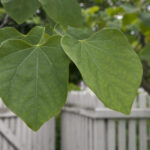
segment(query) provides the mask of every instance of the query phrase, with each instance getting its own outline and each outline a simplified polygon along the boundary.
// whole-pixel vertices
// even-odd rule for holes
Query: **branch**
[[[1,25],[0,24],[0,28],[3,28],[8,22],[8,14],[6,14]]]
[[[147,74],[149,68],[147,63],[145,62],[143,62],[143,73],[142,86],[149,94],[150,92],[150,85],[147,80],[148,77]]]

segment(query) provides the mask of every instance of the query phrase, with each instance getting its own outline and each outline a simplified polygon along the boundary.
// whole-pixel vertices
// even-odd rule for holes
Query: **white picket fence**
[[[0,99],[0,150],[55,150],[55,120],[54,118],[48,121],[38,132],[34,132],[27,127],[21,119],[20,119],[14,114],[8,110],[2,102]]]
[[[127,116],[109,109],[104,106],[91,91],[87,90],[77,92],[73,92],[69,93],[68,99],[66,105],[62,110],[61,123],[61,150],[150,150],[150,97],[144,90],[140,90],[138,95],[134,103],[131,115]],[[0,100],[0,150],[55,150],[55,120],[54,118],[47,122],[38,132],[34,132],[29,129],[17,116],[9,111]]]
[[[132,111],[131,115],[127,116],[117,112],[111,110],[105,107],[97,98],[93,93],[86,90],[81,92],[72,92],[69,94],[67,103],[62,111],[61,130],[61,150],[150,150],[149,136],[150,134],[150,99],[148,94],[144,90],[140,89],[139,94],[134,102]]]

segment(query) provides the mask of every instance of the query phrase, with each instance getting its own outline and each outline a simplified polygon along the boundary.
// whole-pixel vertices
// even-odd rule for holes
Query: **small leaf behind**
[[[24,22],[27,19],[33,15],[39,7],[40,5],[38,1],[39,0],[2,0],[2,3],[7,12],[16,22],[20,24]]]
[[[79,26],[81,26],[83,23],[83,19],[81,15],[81,11],[79,5],[76,0],[38,0],[40,1],[42,5],[49,17],[53,19],[56,23],[64,25]]]

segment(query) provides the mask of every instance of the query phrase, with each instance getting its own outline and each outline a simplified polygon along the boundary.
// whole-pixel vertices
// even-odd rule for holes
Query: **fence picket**
[[[83,123],[83,132],[84,130],[82,138],[84,141],[84,150],[86,150],[86,145],[87,145],[88,149],[88,150],[92,150],[91,149],[90,143],[91,145],[90,136],[90,131],[91,133],[90,128],[90,123],[89,125],[90,121],[89,118],[83,117],[84,118]],[[87,138],[84,138],[86,133],[87,133]],[[87,142],[88,144],[86,144]],[[86,128],[85,129],[85,127],[86,127]]]
[[[69,135],[71,135],[70,132],[70,124],[69,126],[70,121],[70,117],[69,113],[66,113],[65,115],[66,119],[66,123],[65,124],[67,129],[66,132],[66,143],[69,142],[70,142],[70,138]],[[66,144],[66,149],[63,150],[69,150],[70,149],[70,145],[72,144]]]
[[[16,117],[14,118],[9,119],[10,121],[9,120],[10,128],[10,129],[15,136],[15,132],[16,128],[15,130],[16,126]],[[12,146],[11,145],[10,150],[14,150],[14,147]]]
[[[8,138],[4,138],[3,145],[3,150],[9,150],[9,145],[7,139]],[[9,123],[7,118],[5,119],[3,120],[5,121],[3,121],[5,125],[6,128],[9,128]]]
[[[2,149],[2,136],[0,132],[0,149]]]
[[[145,119],[141,119],[139,122],[139,134],[140,142],[139,140],[140,146],[140,150],[147,150],[147,135],[146,124],[146,120]],[[146,108],[146,104],[147,94],[144,92],[140,94],[139,97],[139,107],[142,109]]]
[[[89,137],[88,135],[89,143],[89,150],[93,150],[93,135],[92,137],[93,132],[92,123],[92,119],[88,118],[88,125]],[[86,143],[85,144],[86,146]]]
[[[26,126],[24,122],[20,122],[22,123],[22,127],[21,136],[23,137],[21,137],[23,149],[26,149],[27,145],[26,140],[27,136],[26,132],[27,134],[26,130],[27,130]]]
[[[99,119],[101,120],[94,120],[94,150],[99,150],[101,147],[101,150],[106,150],[106,138],[107,140],[106,136],[107,132],[106,134],[106,121],[103,119]],[[95,106],[96,106],[95,110],[97,110],[97,111],[101,109],[104,109],[105,107],[103,103],[99,101],[100,100],[96,97],[94,98],[95,100]]]
[[[119,120],[118,123],[118,149],[121,150],[126,150],[126,121],[124,120]]]
[[[37,138],[38,145],[37,143],[38,147],[37,145],[37,150],[39,150],[43,149],[44,150],[42,147],[42,142],[43,142],[41,138],[42,133],[42,129],[44,128],[40,128],[37,132],[37,136],[36,134]],[[49,144],[50,144],[50,143],[49,142]]]
[[[128,149],[131,150],[137,150],[137,146],[135,145],[137,145],[136,140],[136,120],[134,119],[130,119],[128,122]],[[137,98],[136,98],[133,104],[133,109],[137,107]]]
[[[67,150],[65,146],[66,146],[65,142],[66,144],[66,135],[67,137],[66,130],[66,116],[65,115],[66,113],[65,112],[61,114],[61,137],[64,137],[62,138],[61,139],[61,150],[65,150],[66,149]]]
[[[22,146],[22,143],[21,138],[22,138],[21,134],[22,130],[21,132],[22,128],[22,124],[20,119],[18,117],[17,121],[17,125],[16,136],[18,137],[20,145]]]
[[[101,150],[106,150],[106,124],[104,120],[95,120],[94,123],[94,150],[99,150],[101,147]]]
[[[51,150],[55,150],[55,135],[56,137],[55,133],[55,129],[56,123],[55,122],[55,118],[53,118],[47,122],[49,122],[50,123],[46,125],[49,127],[49,132],[50,130],[49,134],[46,135],[49,135],[49,142],[50,140],[49,149]]]
[[[76,115],[76,124],[77,128],[76,133],[76,139],[77,137],[76,142],[76,149],[81,149],[80,138],[80,116]]]
[[[32,132],[29,128],[27,131],[27,137],[28,135],[27,142],[27,150],[32,150]]]
[[[116,147],[116,136],[115,125],[115,121],[113,120],[108,120],[107,129],[107,149],[110,150],[114,150],[116,149],[115,145]]]

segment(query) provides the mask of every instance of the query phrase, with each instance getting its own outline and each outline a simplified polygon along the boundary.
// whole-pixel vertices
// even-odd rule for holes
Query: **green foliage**
[[[128,13],[130,14],[126,14],[123,19],[123,25],[125,26],[131,24],[136,24],[136,23],[138,19],[137,13]]]
[[[55,115],[60,111],[66,100],[68,90],[73,89],[79,90],[73,85],[68,85],[68,80],[77,82],[76,78],[68,76],[69,72],[69,66],[77,66],[83,78],[86,83],[107,107],[124,113],[129,114],[137,89],[140,84],[142,75],[142,68],[138,57],[129,44],[124,34],[117,29],[101,29],[105,27],[112,27],[119,28],[125,32],[133,48],[137,47],[136,51],[142,45],[138,45],[137,36],[141,33],[146,36],[146,41],[148,41],[149,31],[149,23],[146,23],[149,17],[146,13],[146,11],[140,12],[141,8],[137,0],[136,3],[137,7],[130,4],[122,4],[108,7],[109,5],[106,1],[98,0],[87,2],[85,3],[81,0],[84,5],[81,11],[77,0],[28,0],[24,1],[16,0],[3,0],[2,3],[5,9],[1,14],[6,13],[19,23],[25,22],[29,24],[39,24],[47,28],[38,26],[34,28],[26,35],[19,32],[13,28],[4,28],[0,30],[0,95],[7,106],[20,117],[25,121],[28,126],[34,130],[38,130],[42,124]],[[35,15],[37,8],[42,15]],[[135,33],[134,37],[130,34],[133,29]],[[123,19],[116,19],[120,15]],[[93,31],[102,30],[95,33]],[[117,1],[112,2],[117,4]]]
[[[113,16],[117,15],[121,13],[124,13],[125,12],[123,8],[121,7],[108,7],[110,8],[106,9],[106,13],[111,16]]]
[[[6,12],[4,8],[0,8],[0,18],[3,17],[3,16]]]
[[[83,24],[83,20],[81,14],[80,8],[76,0],[38,0],[28,0],[24,1],[18,0],[2,0],[2,3],[8,14],[18,23],[22,23],[27,19],[35,14],[36,10],[40,7],[40,2],[47,13],[49,17],[53,19],[56,23],[59,23],[63,25],[80,26]]]
[[[113,109],[124,113],[129,115],[131,108],[132,104],[137,92],[137,89],[140,84],[142,73],[142,68],[138,57],[135,53],[131,48],[127,40],[121,32],[115,29],[104,29],[90,36],[88,39],[78,40],[72,37],[66,36],[63,38],[61,43],[64,50],[69,57],[76,65],[79,69],[82,75],[85,82],[91,89],[101,100],[106,106]],[[120,99],[123,98],[123,100]]]
[[[140,15],[141,19],[145,25],[150,26],[150,13],[146,12],[142,12]]]
[[[80,87],[79,87],[72,83],[71,82],[68,86],[68,91],[73,91],[71,90],[76,91],[80,91]]]
[[[149,66],[150,64],[150,43],[148,43],[143,49],[140,55],[141,59],[148,62]]]
[[[83,21],[81,14],[80,8],[76,0],[62,0],[64,1],[60,0],[40,0],[40,1],[43,6],[43,7],[49,16],[51,18],[57,23],[59,23],[63,25],[80,26],[82,25]]]
[[[64,104],[66,99],[67,93],[68,71],[69,60],[68,59],[60,46],[60,36],[55,36],[48,39],[46,43],[40,45],[40,41],[37,45],[32,45],[28,43],[23,40],[8,40],[1,45],[0,50],[0,94],[3,100],[8,107],[25,121],[29,127],[36,131],[40,126],[51,117],[55,115],[60,109]],[[36,40],[37,35],[32,33],[32,37],[33,35]]]

